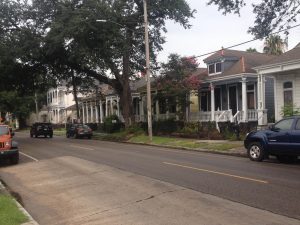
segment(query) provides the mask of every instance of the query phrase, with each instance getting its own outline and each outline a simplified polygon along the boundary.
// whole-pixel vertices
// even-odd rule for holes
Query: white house
[[[254,68],[262,79],[266,77],[273,77],[274,79],[275,119],[277,121],[283,117],[282,110],[283,107],[291,104],[298,108],[300,107],[300,43],[289,51],[260,66]]]

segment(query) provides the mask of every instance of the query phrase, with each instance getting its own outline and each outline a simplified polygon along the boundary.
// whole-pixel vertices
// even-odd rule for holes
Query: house
[[[298,108],[300,107],[300,42],[299,44],[289,51],[288,51],[268,62],[254,68],[262,79],[268,79],[268,77],[274,77],[274,91],[275,113],[275,121],[279,120],[283,117],[282,110],[284,106],[291,105]]]
[[[250,121],[258,122],[259,126],[267,123],[267,116],[272,117],[274,105],[273,92],[273,78],[262,79],[253,68],[261,65],[273,59],[275,57],[266,54],[232,50],[224,49],[204,59],[204,61],[207,65],[207,76],[202,84],[198,94],[199,108],[199,112],[192,112],[190,115],[190,121],[212,121],[219,122],[228,121],[242,123],[246,123]],[[261,103],[263,99],[263,105]]]

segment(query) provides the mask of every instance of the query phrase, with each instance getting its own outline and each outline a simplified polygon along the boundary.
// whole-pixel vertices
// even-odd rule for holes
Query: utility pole
[[[39,116],[38,103],[36,90],[34,96],[35,100],[33,101],[35,101],[36,115],[36,122],[39,122]]]
[[[145,45],[146,63],[146,72],[147,90],[147,109],[148,127],[148,133],[150,142],[152,142],[152,120],[151,93],[151,89],[150,70],[150,58],[149,41],[148,24],[147,5],[147,1],[145,0],[143,0],[144,8],[144,14],[145,32]]]

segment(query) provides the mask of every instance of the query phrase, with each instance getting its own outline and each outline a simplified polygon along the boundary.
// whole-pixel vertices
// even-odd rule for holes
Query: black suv
[[[247,150],[249,158],[254,161],[261,161],[268,157],[269,155],[273,155],[277,157],[279,161],[284,162],[291,162],[296,160],[300,154],[300,116],[294,116],[283,119],[271,126],[266,130],[257,131],[251,132],[247,135],[244,141],[244,145]]]
[[[50,123],[34,123],[31,128],[30,131],[30,137],[35,137],[42,136],[47,137],[48,135],[51,139],[53,136],[53,131],[52,124]]]
[[[89,126],[82,124],[71,124],[67,126],[66,136],[67,138],[72,137],[77,138],[84,137],[88,137],[86,138],[91,139],[92,135],[92,130]]]

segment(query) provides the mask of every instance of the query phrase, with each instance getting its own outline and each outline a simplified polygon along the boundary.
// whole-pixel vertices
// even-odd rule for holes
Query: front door
[[[236,86],[230,86],[229,89],[229,109],[233,110],[232,111],[232,114],[235,115],[237,111],[237,99]]]

